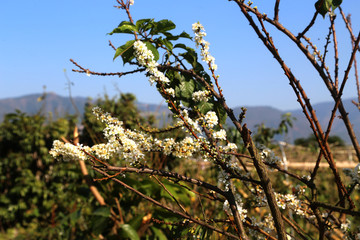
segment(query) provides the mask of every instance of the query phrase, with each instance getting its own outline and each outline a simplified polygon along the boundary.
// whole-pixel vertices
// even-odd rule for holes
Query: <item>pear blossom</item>
[[[204,119],[206,123],[206,124],[209,128],[213,128],[214,126],[218,124],[218,118],[215,112],[211,111],[207,112]]]

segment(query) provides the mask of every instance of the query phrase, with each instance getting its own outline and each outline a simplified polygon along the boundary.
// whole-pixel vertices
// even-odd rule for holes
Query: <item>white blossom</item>
[[[193,130],[199,133],[201,132],[201,129],[199,124],[198,119],[194,119],[193,121],[193,119],[189,117],[189,113],[188,113],[187,109],[185,109],[181,111],[181,113],[183,116],[183,117],[187,123],[191,126],[192,130]]]
[[[192,94],[192,99],[197,102],[203,101],[207,102],[209,98],[210,92],[211,91],[206,90],[204,91],[197,91]]]
[[[138,40],[134,43],[135,55],[136,59],[138,60],[139,64],[147,68],[146,69],[146,70],[150,75],[149,81],[151,85],[155,82],[169,83],[170,81],[162,72],[157,69],[158,64],[159,63],[155,62],[153,53],[147,48],[146,44],[139,40]]]
[[[165,92],[170,95],[170,96],[175,97],[175,90],[172,88],[169,88],[165,89]]]
[[[217,66],[215,63],[215,59],[214,57],[210,55],[209,48],[209,42],[208,42],[203,39],[206,35],[204,27],[198,22],[192,25],[192,31],[193,29],[195,35],[194,39],[195,39],[196,46],[201,46],[201,52],[202,60],[206,62],[209,66],[211,68],[209,69],[214,71],[217,70]]]
[[[214,126],[218,124],[218,118],[215,112],[211,111],[210,111],[208,112],[207,112],[204,119],[206,124],[209,128],[213,128]]]
[[[64,143],[56,139],[53,143],[53,147],[50,151],[49,153],[55,158],[63,157],[62,158],[64,161],[75,160],[85,160],[87,159],[87,155],[81,150],[83,146],[79,145],[74,145],[70,143]]]
[[[237,145],[234,143],[228,143],[227,146],[223,147],[224,152],[225,151],[229,151],[236,150],[237,149]]]
[[[226,140],[226,131],[223,129],[222,129],[218,131],[213,133],[213,137],[216,139],[222,140]]]

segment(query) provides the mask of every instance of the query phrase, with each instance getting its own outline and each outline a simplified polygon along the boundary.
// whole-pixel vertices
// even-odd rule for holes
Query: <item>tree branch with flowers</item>
[[[309,176],[302,177],[284,168],[280,159],[276,157],[270,149],[256,144],[244,120],[245,111],[238,117],[234,116],[234,111],[228,106],[220,83],[220,76],[216,74],[217,68],[214,57],[210,53],[209,43],[205,40],[206,34],[204,27],[198,22],[192,25],[193,37],[187,33],[174,34],[175,24],[169,20],[141,19],[135,22],[130,14],[134,1],[117,0],[118,8],[124,10],[128,17],[128,21],[123,21],[110,34],[129,34],[135,38],[116,48],[114,59],[121,57],[123,63],[136,67],[133,71],[117,73],[100,73],[89,70],[72,60],[79,69],[75,72],[98,75],[116,75],[121,76],[138,72],[143,72],[165,100],[170,110],[177,119],[176,126],[182,128],[187,135],[179,141],[172,137],[159,138],[151,131],[125,128],[121,120],[97,107],[93,109],[94,115],[105,124],[104,135],[107,142],[89,146],[77,145],[55,141],[51,153],[54,158],[69,160],[78,159],[88,162],[94,171],[103,176],[99,181],[111,180],[148,201],[178,216],[192,224],[196,224],[230,238],[239,239],[312,239],[311,234],[300,226],[297,220],[305,222],[312,226],[311,232],[317,232],[319,239],[333,239],[333,230],[342,228],[347,222],[346,216],[360,216],[351,195],[354,188],[360,181],[360,173],[358,168],[349,173],[352,178],[352,188],[347,187],[337,168],[330,146],[327,142],[336,111],[339,110],[360,161],[360,152],[357,140],[343,104],[341,97],[359,46],[360,34],[356,39],[352,34],[353,46],[351,57],[340,84],[338,78],[339,72],[338,65],[334,66],[335,80],[331,76],[325,59],[305,35],[314,24],[318,14],[324,15],[329,14],[331,18],[328,38],[336,39],[334,24],[334,11],[340,5],[341,1],[320,0],[316,2],[314,18],[301,34],[297,35],[292,33],[279,22],[279,11],[280,1],[275,2],[273,19],[259,12],[252,4],[239,0],[230,1],[237,5],[263,44],[270,52],[283,70],[316,137],[321,150],[317,159],[317,164]],[[280,32],[289,38],[316,70],[334,99],[334,108],[325,132],[320,125],[315,112],[300,82],[283,60],[265,24],[273,26]],[[129,173],[162,177],[183,187],[198,186],[205,194],[197,193],[201,204],[203,198],[211,199],[210,203],[224,206],[212,216],[202,216],[187,210],[181,204],[182,199],[176,199],[157,177],[158,183],[164,188],[174,202],[157,201],[154,197],[145,194],[120,180]],[[159,151],[166,156],[182,159],[196,158],[210,163],[219,173],[216,183],[194,176],[190,177],[174,172],[151,168],[148,155]],[[318,175],[318,166],[323,157],[327,161],[332,172],[338,191],[338,203],[323,203],[318,201],[318,190],[315,180]],[[279,183],[274,181],[272,176],[275,170],[277,175],[287,176],[293,179],[300,190],[294,193],[277,192]],[[223,126],[229,118],[242,139],[241,146],[229,140],[227,129]],[[191,40],[200,51],[201,61],[196,50],[184,44],[182,40]],[[360,232],[345,230],[341,236],[353,237]],[[113,165],[112,159],[119,159],[121,164],[117,166]],[[338,44],[334,40],[334,52],[338,51]],[[251,165],[255,171],[250,171],[244,162]],[[256,216],[257,211],[263,212],[260,217]],[[215,221],[220,215],[222,219]],[[245,153],[238,150],[245,149]]]

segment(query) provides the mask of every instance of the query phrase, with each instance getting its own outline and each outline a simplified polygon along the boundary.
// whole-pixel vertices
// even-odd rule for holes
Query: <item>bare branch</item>
[[[278,21],[279,19],[279,8],[280,0],[276,0],[276,2],[274,8],[274,21]]]
[[[228,237],[235,239],[239,239],[238,237],[221,229],[219,229],[200,220],[196,218],[187,215],[181,212],[164,205],[152,198],[140,192],[132,187],[128,185],[116,178],[111,178],[109,179],[119,184],[138,195],[144,199],[151,202],[156,205],[166,210],[191,221],[195,223],[205,227],[222,234]],[[110,175],[102,170],[96,167],[93,167],[94,170],[99,173],[105,176],[110,177]]]

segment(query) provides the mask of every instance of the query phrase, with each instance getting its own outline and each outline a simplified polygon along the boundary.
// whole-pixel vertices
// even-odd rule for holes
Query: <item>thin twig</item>
[[[124,72],[116,72],[112,73],[107,72],[105,73],[99,72],[95,72],[88,69],[86,69],[81,66],[76,62],[72,59],[69,60],[76,66],[82,70],[78,70],[72,69],[73,72],[84,73],[91,75],[106,76],[117,76],[119,77],[139,72],[143,72],[147,69],[143,68],[139,68],[132,71]]]
[[[274,21],[278,21],[279,19],[279,8],[280,0],[276,0],[276,2],[274,8]]]
[[[152,176],[159,184],[171,197],[181,209],[182,211],[188,215],[189,215],[186,210],[181,204],[174,196],[166,187],[156,176]]]
[[[335,24],[334,24],[336,16],[331,16],[330,18],[332,33],[333,37],[334,55],[335,61],[334,76],[335,84],[335,88],[338,89],[338,80],[339,64],[338,47],[337,37],[336,35]]]
[[[297,39],[301,39],[314,24],[316,19],[318,15],[318,11],[317,10],[314,14],[314,15],[310,22],[307,26],[302,32],[298,34]]]
[[[215,227],[193,217],[187,215],[181,212],[164,205],[152,198],[144,194],[139,191],[128,185],[116,178],[110,178],[110,180],[114,181],[129,190],[138,195],[144,199],[151,202],[156,205],[166,210],[175,214],[191,221],[205,227],[222,234],[228,237],[230,237],[234,239],[239,239],[238,237],[221,229],[219,229]],[[99,173],[105,176],[110,176],[110,175],[96,167],[93,167],[94,170]]]

